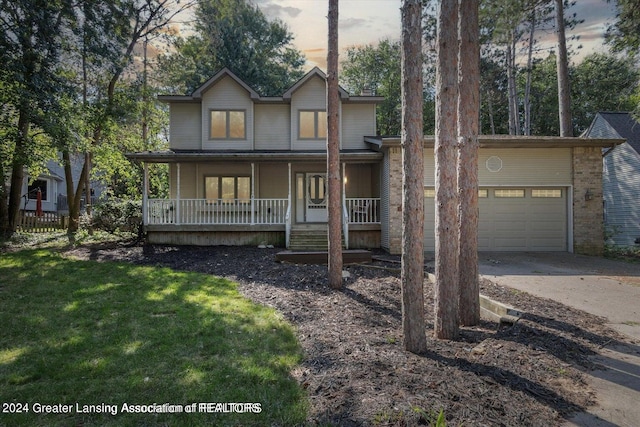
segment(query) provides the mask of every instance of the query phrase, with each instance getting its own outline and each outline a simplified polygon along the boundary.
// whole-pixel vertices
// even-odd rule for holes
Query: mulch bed
[[[350,426],[373,425],[431,425],[442,410],[449,426],[542,426],[557,425],[570,415],[595,403],[595,395],[585,380],[584,371],[594,368],[589,358],[600,348],[624,339],[606,326],[604,319],[483,280],[481,293],[525,311],[526,315],[516,325],[507,327],[484,320],[477,327],[462,328],[458,341],[435,340],[432,335],[433,285],[425,285],[428,351],[420,356],[404,351],[402,346],[399,266],[399,258],[380,253],[372,264],[345,266],[350,275],[341,291],[329,290],[326,266],[275,263],[275,253],[279,250],[242,247],[111,246],[80,247],[65,252],[70,255],[84,259],[124,261],[147,265],[155,265],[224,276],[239,283],[241,292],[253,301],[277,308],[296,328],[305,356],[303,363],[292,374],[307,391],[310,404],[308,424]]]

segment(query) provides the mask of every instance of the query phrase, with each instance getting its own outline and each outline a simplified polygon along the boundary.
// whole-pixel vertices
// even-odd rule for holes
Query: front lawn
[[[301,351],[293,330],[274,310],[252,303],[239,294],[234,283],[214,276],[120,263],[102,263],[69,259],[49,250],[27,250],[0,254],[0,406],[0,425],[83,425],[290,425],[304,423],[307,407],[305,395],[289,372],[301,360]],[[200,403],[254,403],[260,405],[204,405]]]

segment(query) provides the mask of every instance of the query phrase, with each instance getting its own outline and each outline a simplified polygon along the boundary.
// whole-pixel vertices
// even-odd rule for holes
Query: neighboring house
[[[640,123],[628,112],[600,112],[595,117],[589,128],[584,135],[589,138],[618,138],[627,139],[625,143],[603,152],[603,179],[604,221],[607,232],[609,243],[621,246],[628,246],[640,243]]]
[[[326,248],[327,220],[326,185],[326,75],[315,67],[280,97],[262,97],[228,69],[221,70],[189,96],[160,96],[170,107],[170,151],[131,153],[128,158],[145,163],[145,182],[149,163],[168,163],[170,167],[170,199],[150,199],[143,193],[143,219],[150,243],[183,244],[272,244],[297,249]],[[601,254],[603,246],[601,183],[601,150],[622,141],[608,139],[482,136],[480,140],[480,208],[479,245],[482,250],[511,251],[551,250]],[[348,248],[382,248],[397,255],[401,250],[402,170],[400,138],[375,137],[376,104],[383,98],[368,95],[354,96],[341,89],[340,142],[343,185],[343,237]],[[425,250],[434,249],[434,173],[433,138],[425,137]]]
[[[37,190],[40,189],[42,198],[42,210],[45,212],[51,212],[68,213],[66,182],[64,170],[60,163],[50,159],[46,164],[47,172],[40,175],[33,181],[27,173],[23,181],[22,194],[20,209],[27,211],[36,211]],[[83,164],[80,157],[76,158],[72,158],[72,175],[74,182],[74,189],[77,184],[80,177]],[[103,189],[103,185],[98,182],[91,182],[93,193],[92,199],[99,197]],[[84,206],[84,200],[81,205]]]

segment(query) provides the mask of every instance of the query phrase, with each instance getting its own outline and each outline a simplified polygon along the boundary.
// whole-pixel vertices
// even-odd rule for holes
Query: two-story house
[[[213,245],[244,245],[271,244],[295,249],[326,248],[327,220],[326,187],[326,75],[315,67],[280,97],[262,97],[227,68],[222,70],[188,96],[160,96],[170,107],[170,151],[128,154],[129,159],[144,162],[168,163],[170,167],[170,199],[149,199],[143,191],[144,226],[150,243]],[[602,177],[601,149],[619,144],[621,140],[547,137],[480,136],[479,161],[479,249],[484,250],[523,251],[572,251],[597,254],[602,252],[603,242],[601,181]],[[392,253],[401,252],[402,160],[399,137],[376,137],[376,104],[383,99],[375,96],[354,96],[340,89],[340,157],[343,182],[343,237],[348,248],[382,248]],[[434,249],[434,203],[435,167],[432,137],[424,137],[425,250]]]

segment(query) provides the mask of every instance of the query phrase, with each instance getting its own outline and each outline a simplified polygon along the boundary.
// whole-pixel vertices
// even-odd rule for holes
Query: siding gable
[[[290,126],[291,132],[292,150],[321,150],[326,149],[326,139],[312,140],[313,141],[299,139],[299,111],[304,110],[321,110],[326,111],[326,83],[321,77],[314,77],[308,80],[293,93],[291,97],[291,122]]]
[[[201,115],[202,149],[220,149],[247,150],[253,148],[253,104],[249,92],[229,76],[225,76],[218,81],[202,95],[201,110]],[[221,139],[209,139],[210,114],[210,110],[241,110],[245,111],[245,139],[232,141]]]

